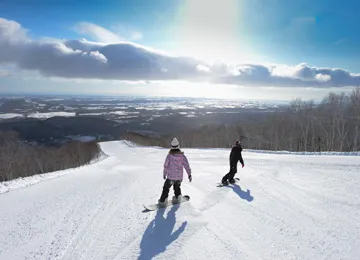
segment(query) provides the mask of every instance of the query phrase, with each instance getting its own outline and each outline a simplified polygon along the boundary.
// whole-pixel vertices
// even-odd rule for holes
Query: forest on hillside
[[[256,118],[250,120],[240,121],[235,124],[218,125],[220,124],[205,125],[197,129],[184,132],[175,132],[171,135],[156,137],[150,137],[143,135],[129,132],[123,135],[123,138],[144,145],[154,145],[164,147],[168,147],[173,135],[179,138],[182,147],[224,148],[231,146],[235,139],[240,139],[245,149],[275,150],[300,151],[318,152],[325,151],[337,151],[341,152],[352,151],[360,151],[360,88],[356,88],[351,92],[347,94],[343,93],[338,94],[331,92],[319,103],[298,99],[293,100],[284,111],[274,112],[269,112],[267,118],[260,120]]]
[[[62,144],[63,145],[57,147],[43,146],[36,146],[28,144],[19,139],[17,132],[7,131],[5,132],[0,132],[0,181],[7,181],[21,177],[26,177],[34,175],[78,167],[89,163],[94,160],[99,158],[103,153],[98,143],[94,141],[90,142],[86,142],[74,141]]]

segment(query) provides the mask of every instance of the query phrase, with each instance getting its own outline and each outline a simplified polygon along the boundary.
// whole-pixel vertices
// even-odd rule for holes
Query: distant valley
[[[176,132],[189,130],[212,124],[230,124],[245,120],[257,118],[261,119],[269,112],[280,111],[284,109],[281,104],[226,100],[183,98],[145,98],[123,97],[74,97],[40,96],[23,97],[13,96],[0,98],[0,131],[16,131],[22,140],[36,144],[52,144],[63,143],[70,139],[87,140],[115,140],[120,138],[122,134],[131,131],[151,135],[164,135]]]

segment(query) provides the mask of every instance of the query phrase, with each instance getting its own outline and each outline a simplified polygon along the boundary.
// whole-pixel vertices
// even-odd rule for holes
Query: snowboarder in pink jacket
[[[181,200],[181,185],[183,178],[183,168],[185,168],[190,182],[192,181],[191,169],[187,158],[184,154],[180,149],[180,145],[178,140],[175,137],[171,142],[171,148],[167,156],[164,164],[163,177],[165,180],[162,193],[160,198],[158,202],[162,204],[165,203],[168,197],[171,186],[173,186],[175,196],[173,197],[173,201],[176,202]]]

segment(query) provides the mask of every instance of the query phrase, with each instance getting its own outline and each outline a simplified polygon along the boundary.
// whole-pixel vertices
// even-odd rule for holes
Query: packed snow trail
[[[193,183],[184,178],[182,192],[191,196],[190,202],[144,214],[142,205],[156,202],[160,195],[163,183],[162,167],[168,149],[149,147],[130,147],[122,141],[101,143],[102,148],[109,157],[95,164],[78,168],[58,177],[27,187],[0,194],[0,260],[35,259],[72,259],[233,259],[306,259],[317,260],[360,259],[360,157],[344,156],[285,155],[244,152],[245,168],[239,167],[237,177],[241,178],[240,183],[227,187],[215,187],[228,168],[229,149],[183,149],[188,158],[193,171]]]

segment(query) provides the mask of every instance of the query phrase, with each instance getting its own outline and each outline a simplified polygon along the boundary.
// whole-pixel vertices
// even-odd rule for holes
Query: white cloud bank
[[[0,63],[13,64],[22,69],[36,71],[46,76],[66,78],[124,80],[128,81],[177,80],[186,80],[196,82],[203,82],[249,86],[308,87],[337,87],[360,86],[360,74],[355,74],[343,69],[333,68],[319,68],[310,66],[306,64],[300,64],[295,66],[281,65],[268,66],[257,64],[250,64],[228,65],[224,63],[209,64],[194,58],[186,57],[172,56],[138,44],[123,41],[116,35],[99,26],[84,23],[79,25],[78,29],[94,36],[103,42],[92,42],[85,40],[50,41],[33,40],[28,37],[25,29],[17,22],[0,18]]]

